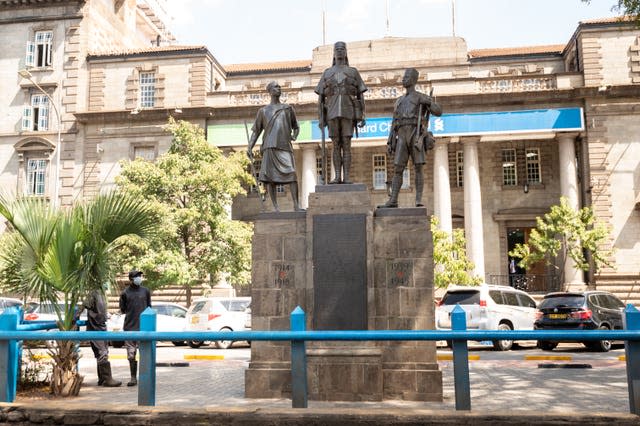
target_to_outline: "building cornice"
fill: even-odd
[[[215,109],[211,107],[184,107],[177,110],[174,108],[150,109],[144,109],[134,114],[129,110],[106,111],[84,112],[74,114],[79,123],[90,124],[101,121],[104,122],[136,122],[159,121],[166,122],[171,116],[178,120],[199,119],[213,117]]]

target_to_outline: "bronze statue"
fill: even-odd
[[[322,130],[326,125],[329,130],[329,136],[333,143],[333,152],[332,156],[335,169],[335,179],[329,183],[335,184],[344,183],[351,183],[349,177],[351,162],[351,140],[353,136],[355,126],[363,127],[365,123],[365,104],[363,94],[367,89],[357,69],[349,66],[345,42],[336,42],[334,46],[334,54],[332,66],[324,71],[315,91],[319,97],[319,125]]]
[[[263,133],[262,144],[260,149],[262,156],[262,161],[258,179],[264,183],[270,196],[275,211],[279,211],[276,190],[276,185],[289,183],[295,211],[303,211],[299,206],[298,195],[298,187],[292,141],[296,140],[299,133],[299,128],[295,113],[291,105],[280,103],[281,87],[277,82],[273,81],[267,85],[267,90],[271,96],[271,103],[263,107],[258,111],[252,130],[252,134],[249,139],[247,154],[250,160],[253,161],[253,148],[260,134]]]
[[[432,149],[435,142],[432,133],[428,131],[428,117],[432,113],[436,116],[442,116],[442,107],[434,101],[432,97],[415,90],[419,74],[415,68],[410,68],[405,71],[402,83],[407,92],[397,100],[395,105],[392,126],[387,143],[387,152],[394,157],[394,171],[391,188],[391,194],[388,201],[379,207],[393,208],[398,207],[398,195],[403,182],[403,174],[410,156],[415,169],[415,206],[420,207],[425,206],[422,202],[422,196],[424,184],[423,167],[425,163],[426,150]]]

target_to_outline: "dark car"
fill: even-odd
[[[625,306],[623,302],[611,293],[600,291],[587,291],[585,292],[560,292],[547,294],[539,304],[533,329],[542,330],[557,330],[561,329],[574,330],[623,329],[622,317]],[[589,349],[605,352],[611,350],[611,341],[603,340],[601,341],[589,341],[581,342]],[[560,341],[538,341],[537,346],[543,350],[553,350]]]

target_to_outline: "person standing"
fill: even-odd
[[[143,278],[143,272],[136,270],[131,270],[128,275],[130,283],[120,295],[119,306],[121,313],[125,314],[123,329],[125,331],[140,331],[140,315],[147,307],[151,307],[150,291],[146,287],[142,286]],[[135,341],[125,341],[124,345],[127,352],[127,358],[129,362],[131,378],[126,386],[137,386],[137,368],[138,364],[136,358],[139,342]]]
[[[410,68],[405,71],[402,81],[403,86],[406,90],[405,94],[396,101],[393,118],[392,127],[387,144],[387,151],[393,158],[394,169],[389,200],[384,204],[377,207],[392,208],[398,207],[398,197],[403,181],[403,173],[410,157],[414,166],[415,176],[415,206],[423,207],[422,198],[424,184],[423,167],[425,163],[426,150],[433,148],[434,140],[432,134],[427,130],[428,124],[425,118],[428,112],[432,113],[436,116],[442,116],[442,108],[429,96],[415,90],[419,75],[418,71],[414,68]]]
[[[330,184],[350,183],[351,151],[351,142],[355,126],[364,127],[365,123],[365,103],[363,93],[368,90],[356,68],[349,66],[346,44],[340,41],[334,44],[334,54],[332,66],[324,71],[315,90],[319,97],[319,124],[321,128],[328,127],[330,137],[333,143],[333,149],[332,158],[335,170],[335,178]]]
[[[108,287],[106,284],[103,288],[91,290],[76,315],[79,317],[83,310],[87,309],[87,316],[86,327],[87,331],[107,331],[107,327],[106,323],[107,317],[107,306],[105,292]],[[108,357],[109,353],[108,346],[108,342],[103,340],[89,341],[97,363],[98,386],[113,387],[117,387],[121,385],[121,381],[117,381],[112,378],[111,366]]]
[[[253,149],[260,134],[263,133],[262,144],[260,149],[262,156],[262,161],[258,179],[264,183],[270,196],[275,211],[279,211],[276,189],[277,184],[289,184],[295,212],[303,210],[299,207],[298,186],[292,142],[296,139],[299,133],[299,127],[295,113],[291,105],[280,103],[281,87],[277,82],[273,81],[267,85],[267,90],[271,97],[271,103],[263,107],[258,111],[252,130],[252,134],[249,139],[247,154],[250,160],[253,161]]]

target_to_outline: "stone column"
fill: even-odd
[[[449,173],[448,156],[448,140],[437,139],[434,151],[434,211],[435,215],[439,220],[441,230],[452,233],[452,222],[451,199]]]
[[[467,256],[474,263],[475,267],[473,274],[485,278],[483,224],[481,188],[480,181],[478,151],[478,138],[464,140],[463,146],[464,176],[464,210],[465,232]]]
[[[576,133],[570,133],[566,134],[558,134],[557,137],[559,143],[560,187],[560,191],[561,195],[567,198],[569,206],[576,210],[580,208],[579,201],[579,191],[577,175],[577,162],[574,142],[575,142]],[[584,288],[583,272],[577,267],[575,262],[571,258],[567,257],[564,266],[564,285],[570,290],[579,290]]]
[[[305,145],[302,149],[302,161],[300,193],[300,207],[306,209],[308,206],[308,199],[310,193],[314,192],[316,181],[316,162],[315,145]]]

